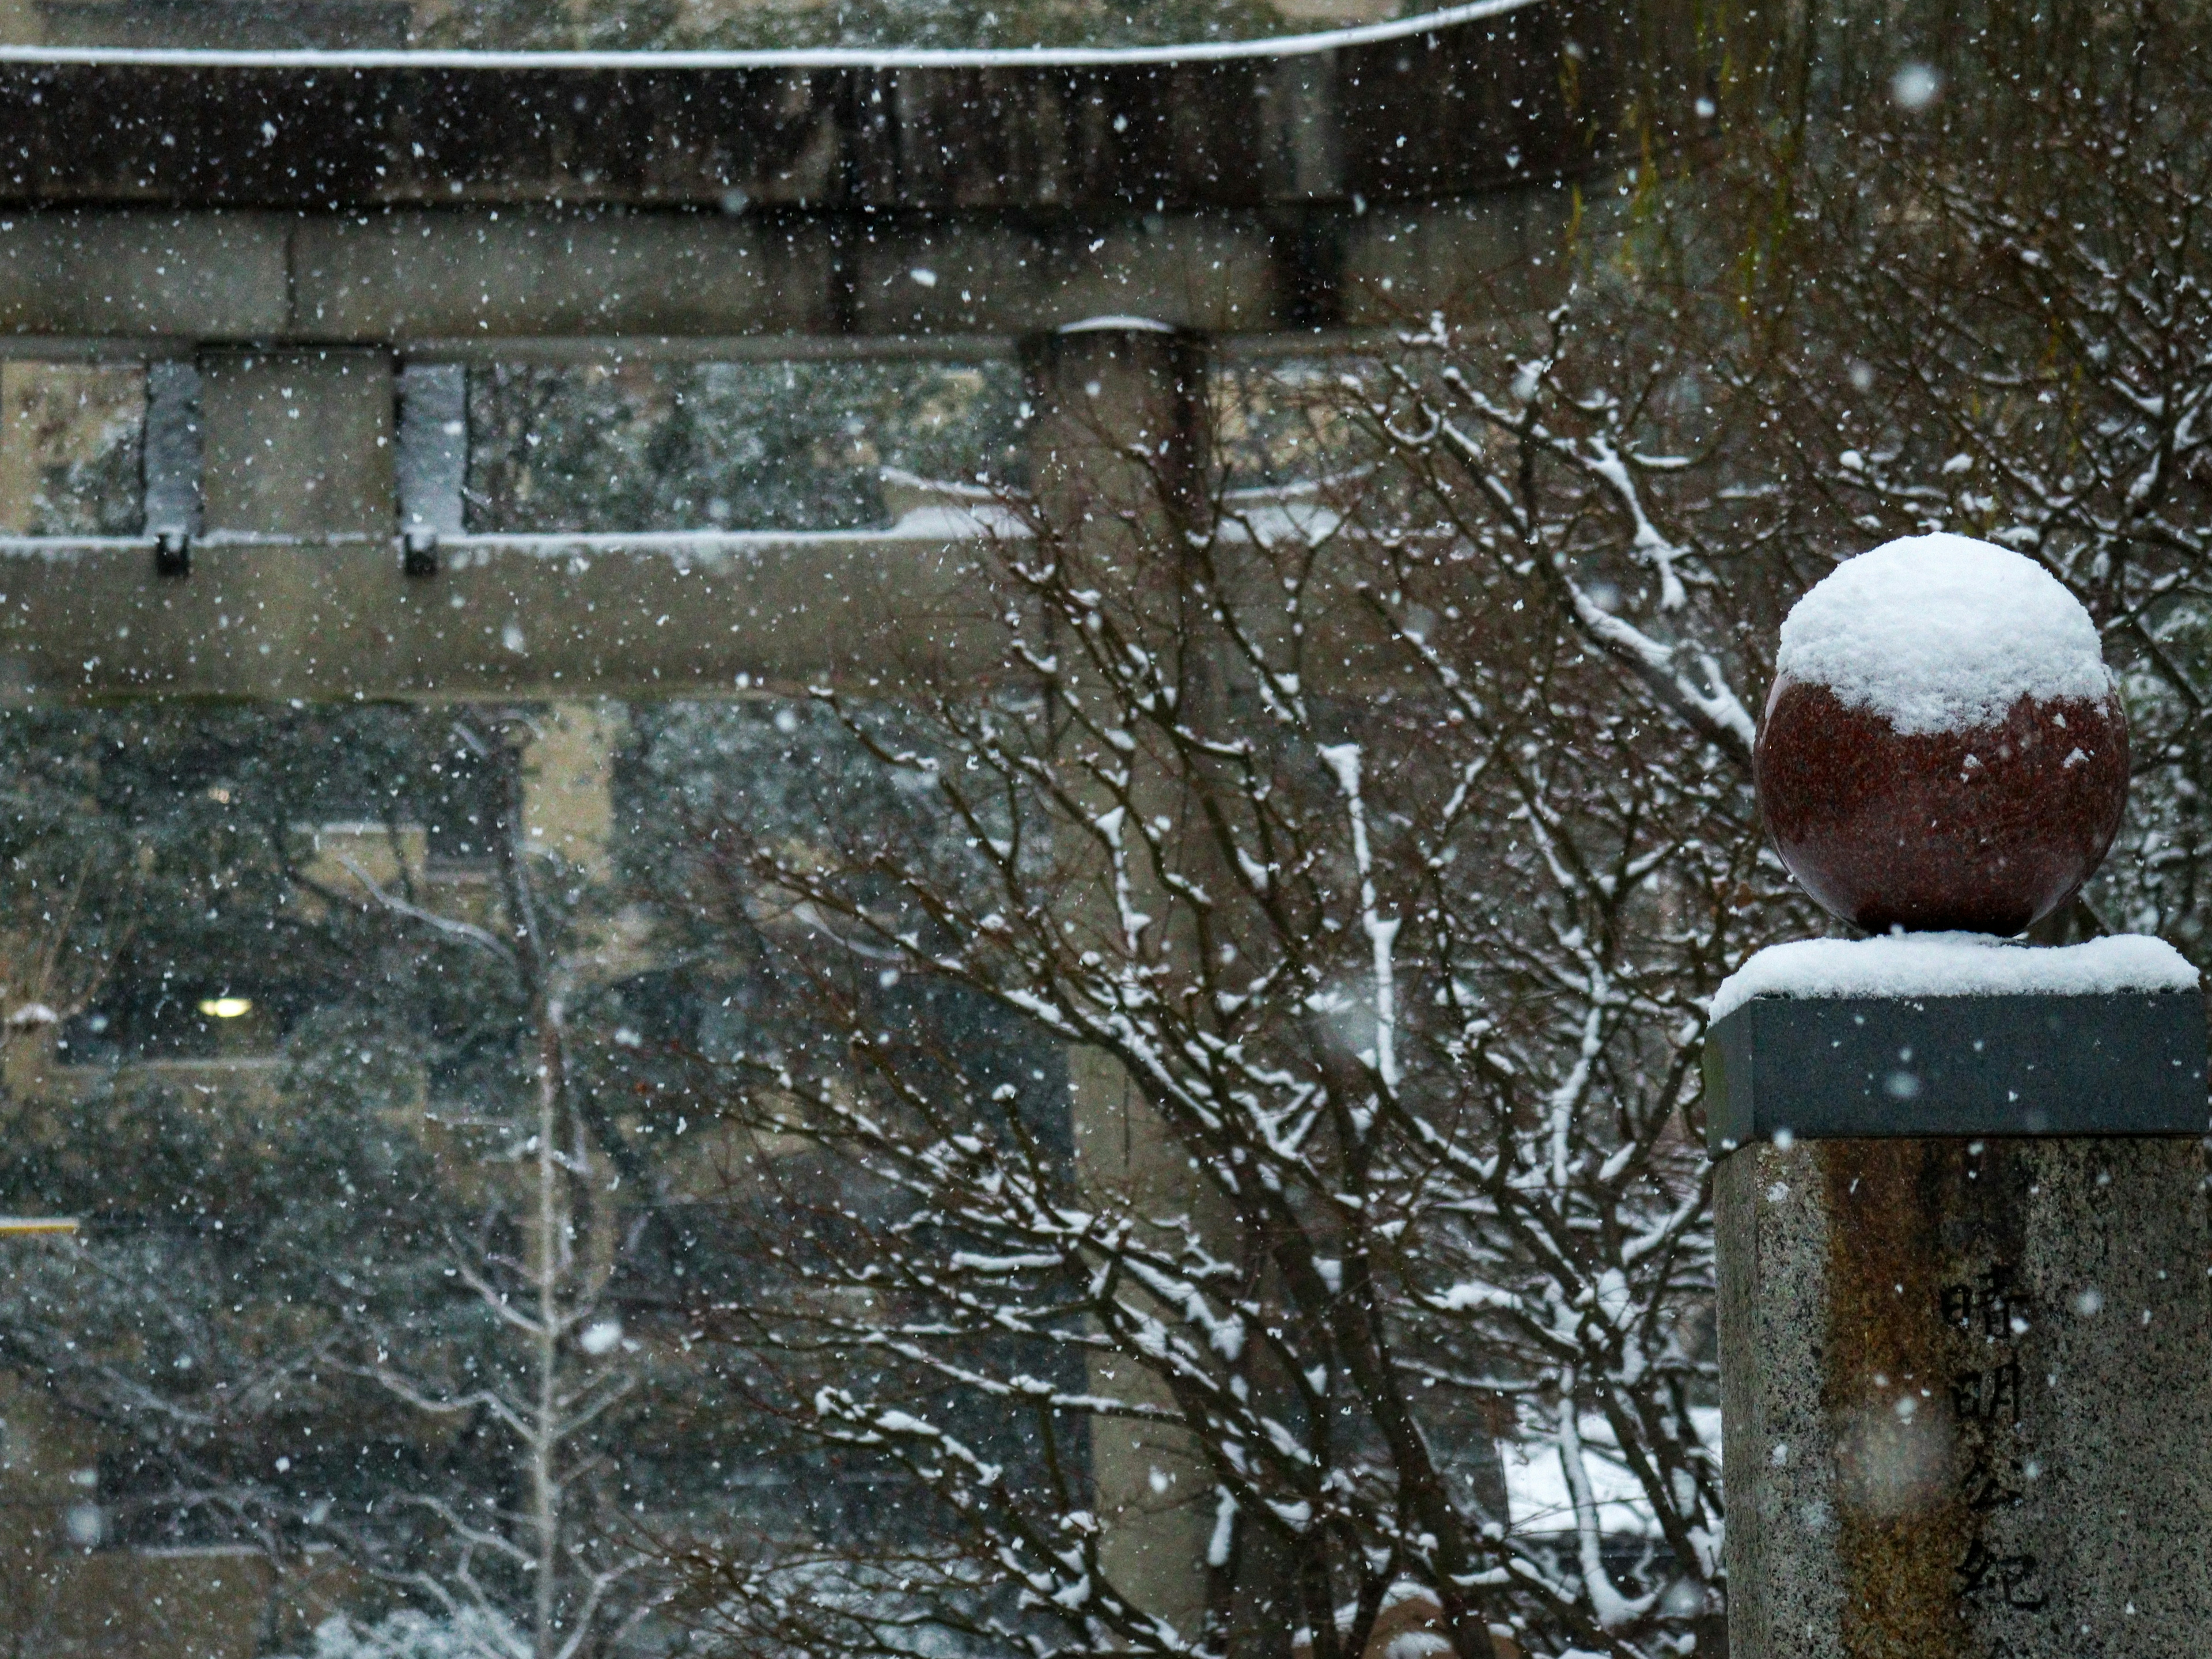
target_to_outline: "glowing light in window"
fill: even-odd
[[[250,1012],[254,1006],[249,999],[233,996],[220,996],[201,1000],[197,1006],[202,1014],[222,1019],[237,1018]]]

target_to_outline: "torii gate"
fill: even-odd
[[[1048,409],[1060,383],[1115,386],[1088,413],[1152,427],[1189,402],[1207,353],[1287,356],[1371,344],[1433,311],[1532,307],[1554,289],[1574,178],[1600,165],[1632,77],[1661,58],[1614,9],[1580,0],[1487,0],[1405,22],[1266,42],[1139,51],[538,54],[0,50],[0,354],[149,364],[145,539],[21,544],[0,569],[0,697],[664,696],[802,683],[893,660],[925,673],[969,672],[959,549],[915,536],[510,537],[461,535],[462,375],[468,363],[651,358],[1023,357]]]
[[[1115,445],[1138,436],[1192,465],[1205,364],[1212,355],[1283,357],[1373,347],[1430,313],[1533,309],[1556,291],[1575,179],[1600,167],[1632,91],[1660,129],[1688,131],[1691,90],[1665,78],[1690,52],[1644,33],[1652,13],[1600,0],[1482,0],[1407,21],[1267,42],[1139,51],[536,54],[0,50],[0,356],[147,363],[146,533],[136,538],[0,541],[0,699],[592,697],[709,696],[896,673],[970,681],[993,666],[968,544],[940,534],[519,536],[463,534],[465,369],[480,362],[887,356],[1021,359],[1041,411],[1030,435],[1039,476],[1112,465]],[[1205,1517],[1152,1517],[1118,1549],[1117,1577],[1175,1612],[1204,1553]],[[1141,1488],[1144,1457],[1098,1447],[1101,1489]]]

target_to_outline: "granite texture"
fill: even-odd
[[[2069,900],[2105,856],[2119,824],[2130,775],[2126,722],[2118,698],[2018,701],[2002,724],[1966,731],[1904,736],[1879,712],[1845,706],[1828,688],[1781,677],[1770,694],[1754,751],[1756,787],[1767,826],[1784,862],[1812,896],[1833,914],[1871,933],[1957,929],[2009,937]]]
[[[1731,1655],[1742,1659],[2192,1659],[2212,1651],[2212,1236],[2202,1144],[2192,1137],[1851,1139],[1749,1145],[1723,1159],[1717,1175]]]

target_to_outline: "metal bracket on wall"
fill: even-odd
[[[200,373],[191,362],[162,361],[149,364],[146,374],[146,407],[142,452],[143,525],[155,546],[157,576],[183,578],[191,573],[191,541],[201,526],[203,483],[202,388]]]
[[[407,577],[430,577],[439,574],[441,539],[462,534],[465,526],[463,504],[468,464],[467,374],[465,365],[450,362],[414,363],[404,365],[397,377],[396,464],[395,471],[403,568]]]

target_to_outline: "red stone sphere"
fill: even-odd
[[[2126,718],[2117,692],[2100,699],[2017,700],[2002,722],[1960,732],[1902,735],[1881,713],[1846,706],[1830,689],[1780,676],[1766,702],[1754,752],[1755,786],[1766,825],[1786,867],[1823,907],[1869,933],[1956,929],[2014,936],[2068,902],[2103,860],[2121,822],[2130,773]]]

